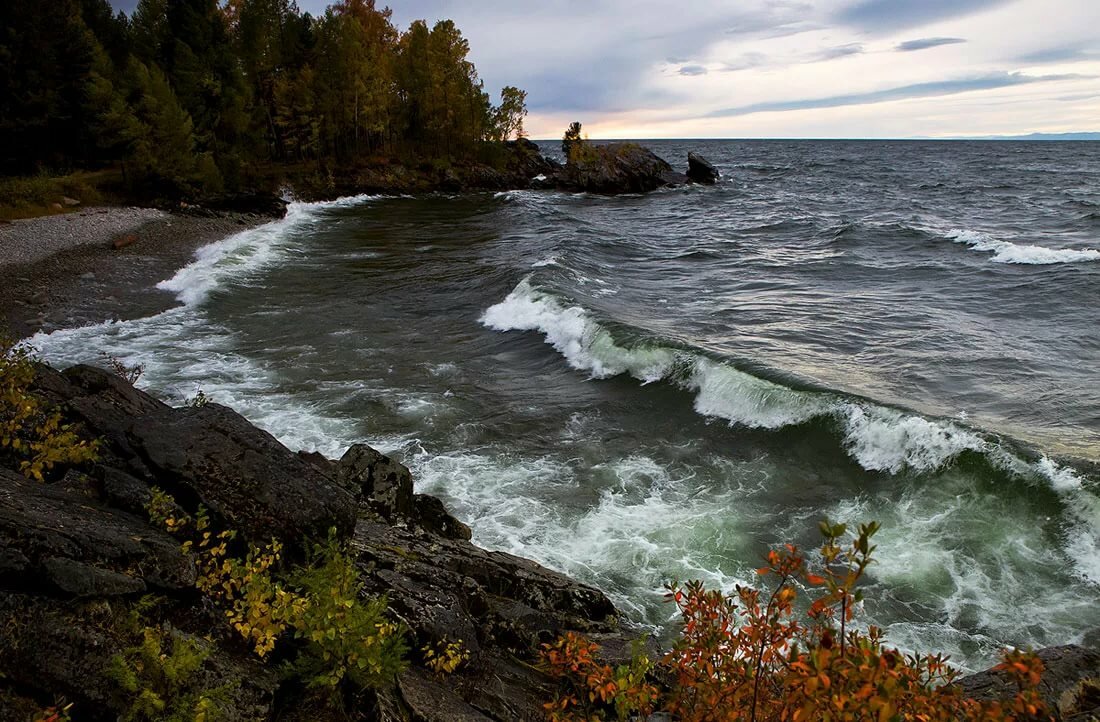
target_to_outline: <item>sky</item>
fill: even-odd
[[[534,138],[558,138],[570,121],[580,120],[592,138],[880,138],[971,136],[1100,131],[1100,0],[672,0],[392,0],[393,20],[402,29],[415,19],[452,18],[471,43],[471,57],[491,93],[512,84],[528,91],[528,134]],[[327,0],[297,0],[303,11],[322,12]],[[115,0],[125,10],[134,0]]]

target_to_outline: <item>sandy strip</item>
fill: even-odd
[[[250,215],[232,214],[211,218],[179,216],[152,209],[126,208],[97,208],[69,214],[17,221],[0,225],[0,333],[21,339],[36,332],[153,315],[177,304],[174,296],[154,287],[193,259],[194,252],[200,247],[273,219]],[[113,238],[133,233],[137,241],[121,249],[113,248]]]

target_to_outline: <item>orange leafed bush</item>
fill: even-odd
[[[1051,719],[1037,691],[1043,669],[1041,661],[1031,654],[1013,650],[998,668],[1012,675],[1020,690],[1010,702],[982,702],[964,698],[952,684],[956,675],[942,655],[905,655],[883,645],[881,631],[873,627],[866,632],[849,629],[860,595],[855,586],[872,560],[872,539],[878,524],[862,525],[851,544],[842,544],[846,526],[822,523],[821,563],[812,572],[800,550],[790,545],[772,552],[758,574],[774,579],[771,592],[740,586],[731,594],[705,589],[700,582],[669,586],[668,600],[677,606],[683,627],[672,649],[656,665],[641,655],[615,670],[597,659],[598,645],[571,633],[543,649],[543,666],[560,684],[559,695],[544,707],[553,722],[643,718],[657,710],[669,713],[673,719],[695,722],[851,721],[1000,722]],[[801,587],[819,591],[804,615],[794,605]]]

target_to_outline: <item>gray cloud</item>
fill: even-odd
[[[1044,49],[1018,56],[1013,59],[1018,62],[1039,64],[1093,60],[1100,59],[1100,53],[1081,45],[1068,45]]]
[[[720,68],[721,72],[731,72],[761,67],[769,64],[769,57],[763,53],[757,52],[751,52],[744,54],[737,59],[726,63]]]
[[[687,76],[695,76],[706,75],[708,71],[707,68],[701,65],[685,65],[680,68],[678,72],[680,75]]]
[[[947,18],[965,15],[1007,3],[1012,0],[862,0],[838,12],[835,17],[838,22],[870,31],[889,31],[917,27]]]
[[[910,52],[924,50],[947,45],[965,43],[968,41],[963,38],[949,37],[928,37],[901,42],[894,48],[898,51],[903,52]]]
[[[1081,78],[1086,76],[1069,74],[1065,75],[1028,76],[1018,73],[1001,73],[975,78],[928,82],[908,85],[871,92],[789,101],[766,102],[708,112],[707,117],[731,117],[763,112],[783,112],[810,109],[820,109],[879,103],[912,98],[933,97],[1037,83]]]
[[[817,53],[813,58],[818,61],[824,61],[856,55],[862,54],[864,50],[863,44],[853,43],[845,45],[827,48]]]

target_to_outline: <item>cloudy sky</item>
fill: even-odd
[[[558,137],[570,120],[581,120],[593,138],[726,137],[891,137],[1019,134],[1034,132],[1100,131],[1100,0],[665,0],[393,0],[394,20],[402,29],[413,19],[453,18],[471,42],[473,59],[489,89],[512,84],[528,90],[528,131],[533,138]],[[298,0],[301,9],[318,13],[327,0]]]

